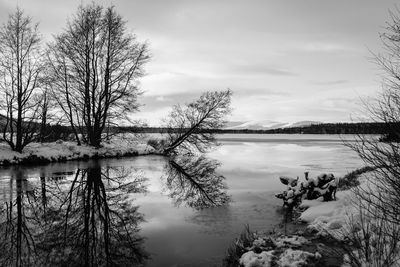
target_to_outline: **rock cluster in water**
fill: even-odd
[[[296,179],[291,177],[283,176],[280,177],[280,181],[285,185],[287,185],[287,189],[281,193],[277,194],[276,197],[282,199],[284,203],[283,205],[289,208],[298,207],[303,199],[310,199],[308,200],[316,199],[322,196],[324,201],[328,201],[336,199],[336,192],[339,180],[338,178],[331,173],[327,174],[325,173],[318,176],[314,179],[308,177],[308,172],[305,172],[305,181],[299,182],[299,177]]]

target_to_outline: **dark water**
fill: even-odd
[[[157,156],[151,156],[83,162],[72,162],[33,167],[13,167],[0,169],[0,266],[99,266],[103,265],[132,266],[143,262],[146,266],[219,266],[230,243],[242,231],[245,224],[249,224],[252,230],[271,230],[283,220],[280,211],[281,202],[273,195],[284,188],[277,178],[281,175],[302,176],[304,171],[310,171],[311,176],[324,172],[332,172],[339,176],[362,165],[355,153],[343,146],[340,138],[333,136],[288,136],[224,135],[222,145],[205,157],[168,159]]]

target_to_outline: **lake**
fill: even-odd
[[[339,176],[364,165],[354,152],[342,144],[342,139],[351,140],[351,137],[328,135],[219,135],[221,145],[203,157],[190,159],[181,158],[169,159],[159,156],[149,156],[91,161],[81,161],[51,164],[42,166],[17,166],[0,169],[0,234],[0,265],[74,265],[103,265],[108,261],[120,266],[131,266],[133,262],[146,262],[146,266],[219,266],[230,244],[248,224],[252,230],[273,231],[282,221],[282,202],[273,196],[284,188],[277,177],[283,175],[304,178],[304,171],[309,171],[311,178],[327,171]]]

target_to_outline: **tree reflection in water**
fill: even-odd
[[[10,185],[10,190],[8,194],[9,199],[4,198],[4,201],[0,207],[0,266],[28,266],[34,263],[35,246],[34,233],[30,226],[35,225],[37,221],[35,220],[34,216],[34,193],[29,183],[19,168],[11,168]],[[28,210],[24,209],[29,206]]]
[[[94,161],[89,164],[90,168],[82,168],[72,172],[59,172],[49,175],[44,168],[40,169],[36,179],[26,179],[24,170],[18,166],[10,168],[9,190],[1,195],[0,202],[0,266],[132,266],[144,264],[148,257],[143,248],[143,238],[139,236],[139,225],[143,220],[143,216],[138,211],[138,207],[134,205],[133,194],[146,192],[146,180],[142,174],[132,168],[114,167],[101,167],[99,162]],[[183,204],[197,210],[226,205],[230,200],[225,182],[225,177],[216,173],[219,162],[201,156],[197,158],[189,157],[175,157],[170,159],[166,167],[166,173],[163,177],[168,194],[177,206]]]
[[[191,157],[174,157],[169,160],[169,164],[166,165],[165,185],[169,196],[177,206],[184,204],[195,209],[199,209],[227,205],[230,201],[230,196],[227,195],[227,187],[225,183],[225,177],[216,173],[216,169],[221,165],[218,161],[209,159],[203,156],[195,158]]]
[[[148,258],[142,247],[143,239],[138,235],[139,229],[138,225],[143,220],[143,216],[137,212],[138,207],[132,204],[132,193],[145,192],[145,179],[130,169],[106,167],[102,168],[95,162],[89,169],[78,169],[72,177],[40,179],[41,185],[34,190],[26,190],[28,181],[23,177],[23,173],[15,168],[10,181],[15,181],[17,185],[16,189],[10,187],[9,201],[5,202],[0,212],[0,266],[131,266],[142,263]]]

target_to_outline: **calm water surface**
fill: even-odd
[[[283,175],[303,177],[304,171],[309,171],[311,177],[326,171],[340,176],[362,165],[356,154],[344,146],[340,137],[325,135],[221,135],[221,145],[202,159],[177,159],[171,160],[157,156],[151,156],[83,162],[72,162],[33,167],[13,167],[0,169],[0,222],[0,265],[34,265],[40,262],[44,265],[80,265],[84,262],[89,265],[104,265],[107,261],[122,266],[131,266],[133,262],[146,262],[146,266],[219,266],[232,240],[238,236],[246,223],[254,230],[271,230],[282,221],[280,209],[282,203],[273,195],[284,188],[277,177]]]

